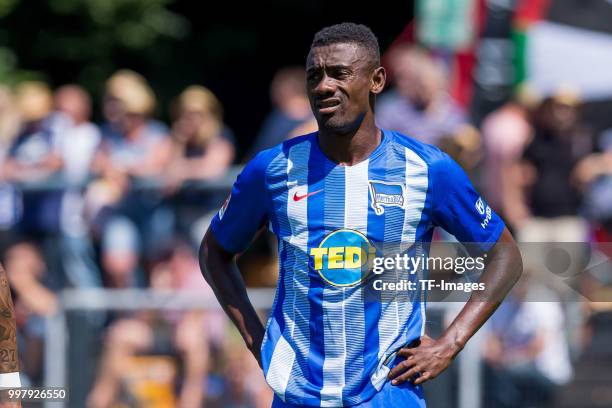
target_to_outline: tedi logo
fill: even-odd
[[[333,232],[326,236],[317,248],[311,248],[310,255],[312,257],[313,267],[326,282],[334,286],[351,286],[360,282],[363,274],[362,267],[368,264],[368,258],[375,256],[376,250],[370,243],[366,236],[357,231],[349,229],[341,229]]]
[[[491,219],[492,213],[492,211],[490,207],[483,201],[481,197],[479,197],[475,204],[475,207],[481,216],[484,216],[484,218],[480,225],[484,230],[487,227]]]

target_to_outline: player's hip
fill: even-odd
[[[398,386],[391,385],[390,381],[387,381],[379,392],[376,393],[368,400],[358,404],[351,404],[337,405],[341,407],[368,408],[386,408],[391,407],[414,408],[426,408],[422,386],[416,386],[408,382]],[[295,404],[283,402],[281,398],[276,393],[272,404],[272,408],[293,408],[304,407],[304,404]],[[324,402],[318,406],[336,406],[334,405],[329,405]]]

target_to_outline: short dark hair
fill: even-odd
[[[369,27],[361,24],[345,22],[323,28],[315,34],[311,47],[323,46],[340,43],[351,43],[359,45],[368,52],[372,65],[380,66],[380,51],[378,41],[376,37]]]

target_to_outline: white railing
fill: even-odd
[[[66,313],[72,311],[142,310],[148,309],[163,310],[186,310],[190,309],[209,310],[220,310],[220,306],[215,300],[202,298],[201,293],[182,291],[159,291],[135,289],[71,289],[60,292],[60,311],[47,319],[45,351],[45,387],[66,387],[68,375],[67,359],[68,331]],[[457,362],[458,366],[458,408],[479,408],[481,404],[480,338],[477,334],[468,344],[460,354]],[[248,296],[256,309],[266,310],[271,308],[274,297],[274,289],[248,289]],[[453,313],[458,309],[455,303],[428,303],[428,310],[432,310]],[[64,403],[52,402],[45,405],[47,407],[65,407]]]

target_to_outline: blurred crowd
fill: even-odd
[[[233,133],[223,122],[223,107],[214,94],[203,86],[189,86],[177,96],[170,109],[171,126],[153,118],[157,98],[145,78],[133,71],[120,70],[106,81],[102,106],[103,123],[91,123],[92,102],[88,93],[77,85],[66,85],[53,90],[41,82],[24,82],[12,89],[0,88],[0,251],[14,292],[24,384],[41,384],[44,338],[44,319],[58,309],[58,291],[64,288],[137,288],[199,290],[203,297],[214,297],[199,273],[196,250],[211,217],[225,194],[180,187],[187,181],[196,182],[219,178],[227,172],[234,160],[235,150]],[[107,318],[100,330],[106,333],[96,380],[88,401],[90,407],[108,407],[118,396],[133,356],[174,350],[182,362],[182,386],[177,398],[182,407],[197,406],[204,397],[202,380],[209,374],[209,351],[228,358],[222,366],[233,373],[223,385],[236,391],[222,394],[235,399],[236,406],[244,406],[245,401],[259,401],[250,395],[264,389],[263,380],[246,382],[250,373],[258,374],[254,367],[235,376],[234,360],[240,351],[226,350],[227,326],[219,315],[192,312],[177,316],[151,313],[121,314]],[[243,352],[240,359],[250,360]]]
[[[484,407],[535,407],[558,406],[560,389],[572,381],[575,366],[592,341],[591,315],[602,308],[610,308],[610,302],[590,302],[598,290],[612,283],[610,263],[605,261],[597,273],[585,273],[593,257],[592,245],[599,246],[598,254],[606,261],[611,254],[609,245],[612,229],[612,129],[598,133],[581,116],[583,103],[580,94],[571,84],[561,82],[552,94],[540,95],[528,84],[517,85],[513,98],[491,112],[476,128],[467,111],[451,98],[446,78],[450,77],[444,60],[421,48],[401,45],[389,51],[388,60],[393,85],[380,99],[377,108],[377,119],[380,126],[401,131],[424,142],[436,145],[451,155],[471,177],[491,207],[502,216],[521,245],[524,265],[524,276],[486,326],[483,350],[485,393]],[[439,239],[449,239],[442,234]]]
[[[203,298],[214,296],[200,275],[197,260],[198,243],[226,193],[202,189],[197,182],[223,178],[235,163],[236,139],[223,120],[223,105],[211,91],[200,85],[189,86],[176,97],[169,109],[170,125],[156,119],[156,95],[144,77],[130,70],[119,70],[106,81],[102,103],[102,123],[92,123],[92,102],[87,91],[72,83],[53,90],[42,82],[23,82],[12,89],[0,87],[0,251],[14,292],[23,372],[30,384],[41,384],[45,318],[58,309],[57,292],[64,288],[135,288],[200,290]],[[475,127],[466,109],[449,96],[446,64],[422,48],[400,45],[389,51],[387,62],[392,84],[377,102],[377,124],[440,147],[456,159],[478,185],[491,206],[503,217],[520,241],[541,243],[606,241],[612,232],[612,129],[596,135],[581,118],[581,95],[568,84],[561,84],[553,95],[537,95],[526,85],[518,87],[513,98]],[[137,375],[143,367],[157,367],[159,374],[154,380],[167,386],[131,388],[132,398],[148,398],[192,408],[212,399],[221,407],[269,407],[271,396],[257,365],[219,312],[144,312],[107,315],[98,329],[104,333],[87,402],[88,407],[116,407],[130,384],[146,382]],[[529,256],[525,257],[526,276],[489,324],[483,356],[487,370],[488,407],[509,407],[551,402],[555,389],[571,380],[573,363],[587,342],[583,333],[589,317],[582,302],[574,301],[569,309],[554,301],[537,304],[522,302],[535,281],[565,301],[571,296],[550,282]],[[277,72],[270,85],[271,110],[252,145],[247,147],[247,158],[288,138],[316,130],[305,88],[305,73],[302,67],[286,67]],[[274,267],[259,270],[271,271],[268,281],[274,283]],[[171,359],[150,359],[163,354]]]

